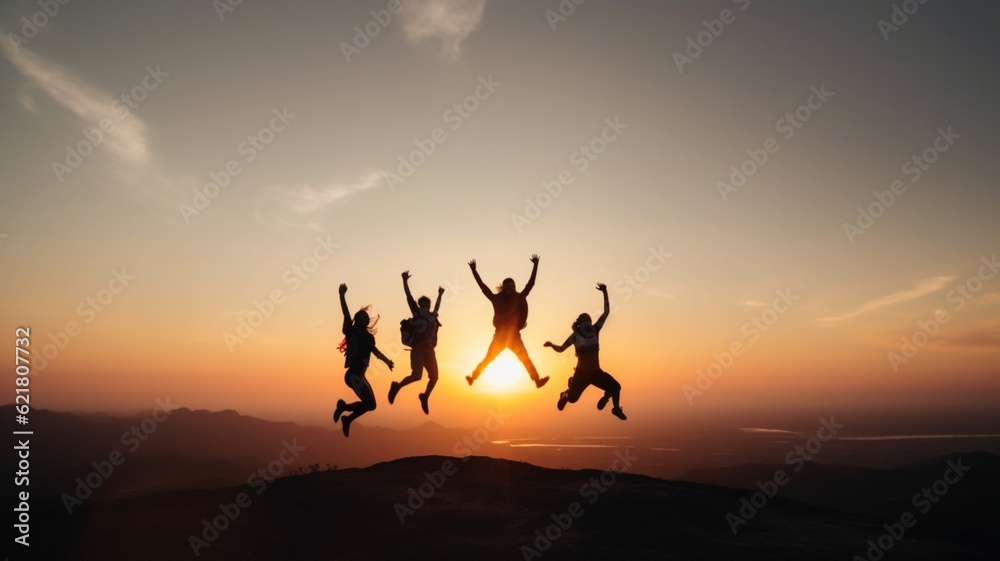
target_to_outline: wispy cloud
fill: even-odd
[[[914,287],[871,300],[848,312],[837,315],[819,318],[818,321],[840,321],[852,318],[872,311],[899,303],[915,299],[942,289],[956,277],[950,276],[937,276],[919,281]]]
[[[440,39],[443,54],[456,60],[460,58],[461,44],[467,36],[477,29],[481,22],[486,0],[404,0],[402,18],[404,29],[409,40],[417,42],[429,39]]]
[[[256,216],[262,223],[279,228],[289,228],[322,230],[326,215],[337,205],[356,193],[366,191],[379,185],[384,173],[379,170],[365,174],[353,183],[336,183],[318,186],[303,183],[272,186],[265,190],[258,202]]]
[[[747,300],[743,302],[742,301],[742,305],[752,307],[767,307],[770,303],[763,301],[751,300]]]
[[[132,115],[122,120],[114,110],[115,97],[88,84],[70,71],[22,47],[15,54],[7,41],[2,41],[4,54],[31,83],[71,112],[88,128],[98,128],[102,119],[108,119],[116,125],[105,143],[107,150],[122,163],[132,166],[142,166],[150,160],[150,152],[146,136],[146,125],[139,117]],[[26,109],[37,114],[39,110],[35,99],[22,90],[18,94],[19,101]]]

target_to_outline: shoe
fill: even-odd
[[[563,411],[568,399],[566,392],[561,392],[557,405],[558,411]]]
[[[339,422],[341,416],[343,412],[346,407],[346,403],[343,399],[337,401],[337,406],[333,415],[333,419],[335,423]]]
[[[466,376],[467,383],[471,386],[473,383],[475,379],[472,375]]]
[[[536,385],[537,389],[542,387],[549,381],[549,377],[547,376],[535,380]]]
[[[418,396],[420,401],[421,407],[425,414],[429,415],[428,402],[429,395],[422,393]]]
[[[388,395],[388,400],[389,404],[393,404],[396,396],[400,388],[399,384],[397,382],[393,381],[390,386],[390,389]]]
[[[599,410],[603,410],[606,406],[609,400],[610,400],[610,395],[606,395],[599,399],[597,403],[597,409]]]
[[[616,407],[612,409],[612,414],[622,420],[627,420],[627,418],[623,411],[621,407]]]
[[[342,424],[342,429],[345,437],[349,437],[350,430],[350,426],[352,421],[352,417],[344,417],[344,420]]]

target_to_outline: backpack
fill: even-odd
[[[401,320],[400,325],[401,340],[404,345],[412,348],[426,343],[430,342],[432,346],[436,345],[436,331],[435,326],[430,325],[426,319],[417,317],[412,317]]]

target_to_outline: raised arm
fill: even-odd
[[[606,285],[602,283],[597,283],[597,289],[603,293],[603,312],[594,325],[596,331],[600,331],[604,324],[610,312],[610,303]]]
[[[491,300],[493,300],[493,294],[490,290],[488,286],[484,283],[479,274],[477,270],[476,260],[474,259],[468,263],[471,269],[474,277],[479,287],[485,296]]]
[[[442,299],[442,297],[445,291],[444,287],[438,287],[438,295],[433,309],[433,313],[438,313]]]
[[[412,296],[412,294],[408,285],[408,280],[411,276],[408,270],[402,273],[403,284],[408,306],[412,314],[418,314],[418,307],[415,301]]]
[[[342,283],[339,287],[339,293],[341,308],[344,317],[343,324],[343,329],[345,332],[351,328],[351,316],[346,300],[347,285]]]
[[[526,296],[530,293],[535,283],[538,268],[539,258],[537,254],[533,254],[530,259],[533,264],[531,275],[522,292],[523,295]]]
[[[551,348],[560,353],[566,350],[572,344],[573,336],[572,332],[570,335],[562,345],[556,345],[552,343],[547,341],[543,346]]]

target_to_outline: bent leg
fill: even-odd
[[[485,358],[476,367],[472,374],[472,379],[477,379],[485,368],[508,346],[509,337],[504,333],[497,331],[494,335],[486,354]]]
[[[411,383],[419,381],[422,377],[425,366],[425,350],[421,347],[418,347],[411,349],[410,359],[411,369],[411,374],[398,382],[398,386],[401,388]]]
[[[538,372],[537,371],[529,356],[519,333],[510,340],[509,347],[514,353],[526,369],[531,379],[537,382],[539,378]]]
[[[439,377],[438,366],[436,359],[436,354],[433,348],[429,348],[424,351],[424,367],[426,368],[428,375],[428,383],[425,391],[425,395],[429,396],[431,392],[436,385]]]
[[[609,396],[613,401],[613,406],[620,409],[620,399],[621,385],[613,376],[603,371],[599,371],[592,378],[591,383],[596,387],[605,390],[605,396]]]

